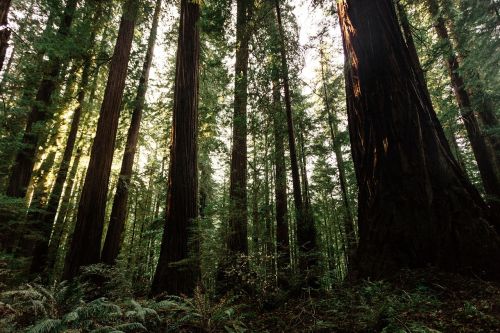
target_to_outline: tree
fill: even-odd
[[[77,106],[74,111],[60,166],[57,172],[55,181],[49,196],[48,201],[43,213],[40,217],[39,228],[42,234],[33,251],[32,265],[30,269],[31,273],[41,273],[46,267],[50,236],[63,190],[67,177],[74,148],[76,143],[78,131],[83,110],[83,106],[85,99],[87,86],[88,86],[91,73],[93,47],[100,24],[94,24],[87,43],[88,48],[83,57],[83,67],[77,95]],[[92,22],[99,22],[102,14],[102,3],[97,3],[96,11],[92,16]]]
[[[356,248],[356,236],[354,223],[354,219],[352,215],[351,206],[349,200],[348,186],[347,181],[344,158],[342,154],[342,148],[338,138],[338,128],[334,118],[334,111],[330,98],[327,86],[326,67],[326,60],[322,49],[320,49],[320,57],[321,77],[323,88],[323,99],[328,119],[328,125],[332,143],[332,147],[335,155],[338,172],[338,176],[341,190],[342,200],[345,210],[344,225],[346,236],[346,245],[347,251],[346,255],[348,263]]]
[[[302,254],[300,260],[300,269],[304,273],[315,265],[315,261],[313,257],[313,252],[316,246],[316,238],[314,224],[311,212],[305,206],[303,202],[300,176],[295,137],[295,130],[294,128],[288,72],[288,67],[286,55],[284,31],[282,21],[280,5],[278,0],[275,0],[275,6],[280,42],[281,72],[281,77],[283,85],[287,124],[289,146],[291,163],[293,192],[297,224],[297,239],[299,248]],[[315,285],[314,279],[307,281],[308,284]]]
[[[4,27],[0,32],[0,71],[2,70],[5,59],[6,53],[11,32],[7,26],[8,22],[8,15],[11,3],[11,0],[2,0],[0,3],[0,26]]]
[[[444,46],[446,51],[446,64],[448,68],[450,79],[459,108],[478,167],[484,188],[486,193],[494,198],[491,204],[496,214],[500,214],[500,202],[496,201],[500,199],[500,176],[497,171],[496,160],[493,151],[486,141],[472,107],[471,99],[465,85],[464,80],[460,72],[460,65],[450,40],[445,22],[439,11],[438,3],[434,0],[427,0],[427,5],[430,13],[435,20],[434,28],[441,42]],[[500,223],[495,223],[496,226],[500,232]]]
[[[197,154],[198,114],[199,56],[200,51],[199,30],[200,4],[189,0],[181,0],[181,6],[174,93],[173,123],[172,127],[167,208],[166,218],[159,259],[151,289],[151,293],[156,295],[162,293],[192,295],[195,287],[199,280],[199,260],[198,256],[199,246],[197,236],[198,198],[198,158]]]
[[[101,260],[105,263],[110,264],[114,263],[119,253],[123,231],[125,225],[129,187],[130,181],[139,134],[140,124],[144,107],[146,93],[148,86],[149,75],[152,63],[162,2],[161,0],[157,0],[153,16],[153,20],[148,42],[147,49],[134,103],[134,110],[132,114],[132,118],[128,132],[126,144],[116,191],[114,199],[108,228],[104,245],[101,256]]]
[[[56,81],[58,78],[62,68],[63,60],[58,54],[54,54],[49,60],[46,71],[43,74],[43,78],[37,90],[36,97],[27,120],[26,126],[22,141],[23,146],[17,153],[15,162],[11,172],[7,189],[7,196],[24,198],[31,178],[39,144],[40,131],[37,127],[48,118],[52,95],[57,87]],[[61,18],[61,22],[57,34],[61,44],[69,34],[75,11],[79,0],[68,0]]]
[[[358,207],[358,219],[360,240],[356,256],[355,269],[358,276],[385,277],[401,268],[424,267],[429,264],[452,271],[464,271],[473,268],[493,274],[499,274],[496,261],[500,253],[498,236],[486,220],[487,208],[476,189],[469,183],[452,154],[436,115],[423,89],[419,84],[415,66],[404,43],[392,1],[345,0],[338,3],[338,7],[346,59],[346,85],[349,127],[352,150],[359,190]]]
[[[235,81],[234,90],[233,134],[232,141],[230,176],[230,182],[229,199],[230,197],[229,225],[227,237],[227,246],[231,256],[239,254],[248,255],[247,227],[248,222],[247,193],[247,122],[248,76],[249,42],[251,35],[250,22],[253,9],[253,0],[237,0],[236,45]]]
[[[134,32],[135,25],[139,4],[138,0],[128,0],[124,3],[123,12],[111,64],[94,140],[92,147],[89,163],[78,209],[77,221],[65,265],[63,279],[71,279],[77,275],[80,266],[97,263],[100,259],[101,239],[104,223],[104,218],[108,188],[121,104]]]

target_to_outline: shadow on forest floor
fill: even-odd
[[[0,332],[223,332],[235,333],[250,332],[473,332],[500,332],[500,288],[498,284],[477,279],[425,270],[415,271],[404,271],[390,281],[362,281],[352,285],[340,284],[321,294],[298,297],[293,297],[283,292],[253,296],[227,296],[214,300],[197,290],[193,298],[169,297],[158,300],[139,298],[134,300],[119,281],[113,281],[114,290],[109,289],[106,295],[90,300],[87,295],[95,291],[95,287],[85,283],[60,283],[51,287],[45,287],[35,283],[27,284],[0,293]]]

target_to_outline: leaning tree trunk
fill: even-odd
[[[404,41],[398,23],[392,0],[344,0],[338,3],[338,9],[346,58],[346,86],[349,127],[353,157],[359,189],[358,219],[360,240],[355,260],[355,272],[362,277],[379,277],[388,276],[401,268],[425,267],[431,265],[453,271],[466,271],[473,268],[475,273],[485,271],[493,275],[499,273],[498,259],[500,255],[500,244],[498,236],[486,219],[488,208],[482,200],[477,190],[469,183],[452,154],[441,126],[423,88],[419,85],[417,72]]]
[[[88,44],[88,49],[84,57],[80,83],[77,96],[77,106],[74,111],[65,147],[60,165],[56,175],[56,179],[43,214],[40,221],[40,229],[42,233],[40,240],[35,245],[30,272],[33,273],[42,273],[46,267],[50,236],[59,204],[64,185],[66,181],[71,160],[76,141],[85,99],[87,86],[88,86],[91,73],[92,57],[92,50],[99,27],[96,23],[91,32]],[[96,12],[93,16],[93,21],[98,22],[102,13],[102,7],[99,2]]]
[[[48,115],[52,100],[52,96],[57,86],[56,82],[59,76],[62,67],[63,61],[59,56],[53,56],[50,60],[39,87],[31,111],[28,116],[26,127],[22,141],[23,146],[17,154],[15,162],[13,166],[6,193],[8,196],[21,198],[25,196],[31,177],[36,159],[36,154],[38,149],[40,134],[37,125],[46,120]],[[79,0],[68,0],[62,17],[62,21],[57,33],[62,43],[65,37],[69,34],[75,11]]]
[[[440,40],[446,48],[446,64],[448,68],[452,86],[468,136],[478,167],[486,194],[494,198],[490,202],[495,215],[500,216],[500,199],[500,175],[497,174],[495,157],[491,148],[487,143],[478,123],[476,116],[473,111],[469,94],[466,89],[464,81],[460,73],[459,63],[448,34],[444,19],[440,14],[438,5],[435,0],[427,0],[429,11],[435,20],[435,30]],[[500,222],[496,223],[497,231],[500,231]]]
[[[199,212],[197,206],[198,185],[197,158],[198,104],[199,66],[199,55],[200,51],[199,30],[200,4],[188,0],[182,0],[177,54],[172,133],[172,140],[169,175],[168,205],[160,255],[152,286],[152,294],[159,294],[163,292],[177,295],[181,294],[192,295],[195,287],[199,281],[199,244],[196,220]]]
[[[65,189],[59,204],[57,218],[54,223],[52,234],[47,248],[47,252],[44,267],[46,275],[50,275],[54,267],[57,252],[59,248],[64,230],[67,213],[69,209],[71,196],[74,189],[74,181],[76,177],[80,160],[82,153],[81,149],[78,149],[74,158],[72,167],[69,172],[68,179]],[[34,260],[32,263],[32,271],[36,271],[35,262]],[[40,271],[43,269],[38,269],[36,270]]]
[[[0,32],[0,71],[2,70],[5,59],[6,53],[11,32],[7,27],[8,21],[8,15],[10,7],[11,0],[0,0],[0,26],[4,27]]]
[[[303,203],[302,193],[299,168],[295,138],[295,134],[291,103],[291,97],[288,74],[288,66],[287,64],[284,31],[282,23],[280,6],[278,0],[276,0],[275,5],[280,41],[281,73],[284,89],[284,96],[287,122],[288,136],[291,164],[293,192],[297,224],[297,239],[299,248],[301,252],[300,259],[300,268],[303,274],[315,265],[315,261],[312,254],[315,249],[316,242],[315,231],[312,219],[307,217],[308,214]],[[307,284],[314,284],[313,278]]]
[[[149,75],[152,63],[159,19],[160,15],[162,0],[157,0],[153,17],[153,20],[146,53],[141,75],[134,104],[134,110],[132,116],[131,123],[128,132],[126,144],[116,191],[111,212],[109,226],[107,232],[105,241],[101,256],[101,261],[108,264],[113,264],[118,256],[125,224],[130,181],[131,179],[137,143],[138,142],[140,125],[142,114],[144,108],[145,98],[148,86]]]
[[[107,195],[112,162],[121,104],[134,32],[139,3],[137,0],[128,0],[124,5],[122,17],[107,82],[88,167],[78,209],[77,220],[69,251],[67,256],[63,275],[63,279],[70,279],[77,275],[80,266],[89,265],[100,261],[101,238],[103,230]]]

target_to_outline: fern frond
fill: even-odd
[[[66,328],[62,321],[58,319],[45,319],[27,330],[27,333],[56,333],[63,332]]]

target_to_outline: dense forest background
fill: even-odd
[[[287,332],[495,332],[500,330],[500,122],[500,29],[500,3],[496,0],[163,0],[0,0],[0,332]]]

